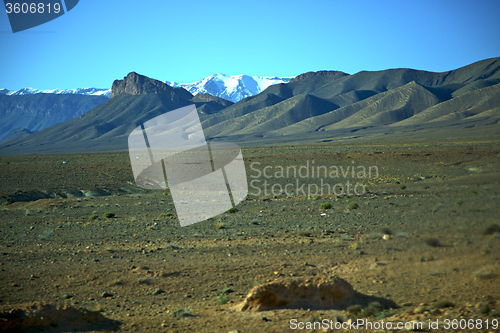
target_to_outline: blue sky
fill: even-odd
[[[13,35],[6,12],[0,11],[0,88],[17,89],[28,87],[43,89],[88,87],[109,88],[115,79],[120,79],[132,71],[160,80],[169,80],[183,83],[194,82],[214,73],[259,75],[294,76],[308,71],[327,70],[338,70],[353,74],[362,70],[380,70],[403,67],[440,72],[457,68],[483,59],[500,56],[500,1],[438,1],[349,1],[296,1],[292,0],[282,1],[178,1],[80,0],[79,4],[67,14],[40,26]]]

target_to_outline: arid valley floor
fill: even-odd
[[[392,330],[379,328],[379,332],[406,331],[394,328],[397,322],[423,322],[423,331],[436,332],[463,331],[499,332],[500,328],[500,148],[498,140],[423,141],[403,144],[335,144],[250,148],[242,149],[249,181],[266,179],[257,175],[266,165],[273,171],[268,183],[284,185],[297,179],[274,177],[275,166],[334,166],[377,166],[379,175],[353,180],[366,185],[366,193],[361,196],[329,193],[308,196],[298,191],[265,195],[250,187],[248,197],[232,212],[181,229],[169,191],[146,191],[135,186],[127,152],[54,155],[0,156],[0,330],[35,332],[97,331],[142,332],[279,332],[312,331],[291,328],[291,319],[303,323],[327,320],[348,322],[360,317],[394,323]],[[384,309],[359,313],[354,308],[324,309],[278,309],[258,312],[234,310],[254,286],[270,281],[343,278],[359,293],[379,302]],[[320,327],[316,332],[357,331]],[[321,182],[319,178],[298,178],[307,184]],[[429,321],[439,320],[439,329],[427,329]],[[334,184],[347,181],[342,177],[324,180]],[[331,209],[322,208],[323,203],[331,203]],[[29,318],[38,308],[41,312]]]

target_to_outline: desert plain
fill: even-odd
[[[374,331],[385,332],[413,331],[409,324],[422,323],[421,332],[498,332],[500,316],[500,146],[497,138],[374,143],[364,142],[246,147],[242,149],[250,192],[237,209],[186,227],[180,226],[169,190],[144,190],[135,185],[128,152],[112,152],[48,155],[0,156],[0,329],[9,332],[292,332],[363,332],[367,327],[335,326],[334,322],[350,324],[360,319],[386,323]],[[239,307],[254,286],[291,281],[304,284],[313,279],[330,280],[340,278],[350,284],[359,297],[329,308],[279,306],[261,311],[242,311]],[[313,166],[376,167],[371,174],[361,177],[341,173],[338,177],[277,175],[278,167]],[[307,192],[308,184],[359,182],[358,193]],[[304,185],[305,193],[293,185],[287,193],[278,190],[297,181]],[[263,192],[264,181],[274,185],[275,191]],[[438,327],[429,328],[429,323],[437,321]],[[397,322],[407,326],[396,329]]]

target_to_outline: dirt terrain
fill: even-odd
[[[457,140],[394,144],[328,144],[312,146],[259,147],[243,149],[249,185],[249,195],[235,210],[187,227],[180,228],[170,191],[147,191],[135,186],[127,152],[53,155],[0,156],[0,330],[35,332],[97,331],[146,332],[293,332],[295,323],[314,328],[314,322],[331,321],[332,327],[316,326],[316,332],[364,331],[364,327],[336,329],[334,322],[351,324],[359,318],[393,324],[393,328],[378,327],[378,332],[398,332],[397,323],[422,322],[424,331],[435,332],[463,331],[500,332],[500,146],[498,140],[462,141]],[[239,311],[238,306],[253,287],[267,283],[301,283],[314,278],[325,280],[340,278],[348,282],[360,297],[351,301],[350,305],[316,309],[286,307],[264,311]],[[366,193],[311,193],[306,188],[314,189],[321,181],[336,184],[349,182],[366,185]],[[356,173],[327,177],[318,166],[333,167],[355,167]],[[280,166],[291,171],[307,166],[308,176],[279,174]],[[264,193],[264,181],[273,186],[275,193]],[[428,329],[429,320],[438,323],[438,329]],[[290,191],[278,193],[291,183]]]

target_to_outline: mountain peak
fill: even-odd
[[[330,78],[341,77],[349,75],[349,74],[339,71],[323,71],[311,72],[313,71],[302,74],[301,74],[290,80],[290,82],[294,82],[305,79],[311,77],[321,77],[326,78],[326,77]]]
[[[111,98],[115,97],[122,94],[136,95],[145,94],[167,94],[172,96],[180,93],[182,98],[192,98],[191,94],[183,89],[177,89],[173,88],[167,84],[158,80],[152,79],[134,72],[130,72],[123,80],[115,80],[112,85],[111,92]]]
[[[194,95],[207,93],[233,102],[237,102],[244,98],[258,94],[270,86],[276,84],[289,82],[291,78],[287,77],[265,76],[267,77],[257,76],[251,76],[243,74],[237,75],[228,75],[221,73],[216,73],[196,82],[184,84],[180,84],[172,81],[163,81],[173,87],[183,87]]]

